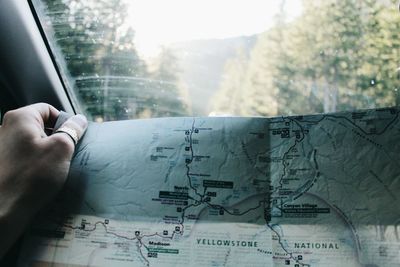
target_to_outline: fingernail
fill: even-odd
[[[80,126],[84,129],[87,127],[88,123],[88,122],[85,116],[80,114],[73,116],[69,119],[71,120],[78,124]]]

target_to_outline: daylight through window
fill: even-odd
[[[400,101],[399,91],[400,29],[400,15],[397,9],[397,1],[371,0],[364,1],[348,0],[315,0],[235,1],[223,0],[183,1],[175,0],[167,1],[145,0],[130,1],[118,0],[33,0],[34,6],[69,91],[78,99],[83,110],[95,121],[174,116],[204,116],[211,115],[262,116],[320,113],[398,105]]]

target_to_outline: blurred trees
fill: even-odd
[[[161,50],[157,58],[150,63],[152,63],[149,69],[151,70],[151,76],[153,80],[158,81],[158,84],[154,86],[157,89],[154,95],[155,99],[148,105],[152,104],[159,117],[162,113],[165,116],[180,116],[187,115],[188,110],[190,109],[188,91],[179,75],[181,71],[179,67],[179,60],[174,54],[172,50],[165,47],[161,47]],[[181,111],[187,111],[184,113]]]
[[[284,7],[276,19],[276,26],[260,35],[249,57],[245,57],[239,53],[236,59],[228,61],[219,91],[216,95],[213,105],[215,111],[240,115],[259,115],[270,116],[280,114],[294,114],[328,112],[339,110],[373,107],[392,106],[400,103],[400,99],[397,93],[399,86],[399,69],[400,37],[398,32],[400,21],[396,1],[369,0],[365,1],[351,0],[303,0],[303,15],[290,22],[285,18]]]
[[[64,61],[58,64],[64,74],[69,74],[68,80],[73,82],[74,89],[80,99],[85,110],[96,119],[105,120],[111,120],[144,117],[155,117],[184,115],[188,113],[186,101],[182,96],[183,89],[182,84],[178,83],[177,73],[170,72],[167,77],[164,69],[159,69],[154,73],[150,73],[146,62],[139,57],[134,44],[134,30],[126,25],[127,11],[127,3],[120,0],[96,0],[87,1],[65,0],[43,0],[46,12],[45,16],[50,22],[44,27],[52,27],[45,31],[52,30],[57,45],[51,48],[55,51],[61,50],[59,55],[64,55]],[[164,65],[174,64],[172,59],[165,59],[165,55],[161,54],[159,61]],[[162,97],[168,95],[167,101]]]
[[[236,56],[227,60],[218,91],[211,106],[218,113],[252,116],[256,115],[271,116],[275,115],[329,112],[340,110],[389,106],[400,104],[399,84],[400,34],[400,17],[395,0],[303,0],[303,15],[289,21],[286,17],[283,0],[281,11],[275,18],[275,26],[258,36],[257,42],[250,54],[239,49]],[[85,108],[93,117],[106,120],[185,115],[189,113],[190,105],[184,84],[179,77],[179,63],[172,51],[164,47],[158,58],[149,63],[141,59],[134,45],[134,31],[126,26],[127,2],[122,0],[79,1],[75,0],[41,0],[47,6],[46,11],[50,23],[45,25],[47,33],[52,29],[57,46],[51,48],[66,57],[58,63],[63,73],[69,73],[75,89]]]
[[[244,90],[242,90],[245,79],[244,75],[247,69],[247,55],[243,49],[238,49],[236,52],[236,57],[227,60],[225,64],[224,71],[221,80],[220,90],[214,95],[214,100],[211,104],[211,110],[217,110],[221,113],[226,114],[241,114],[240,105],[238,105],[239,101],[245,98],[244,94]]]

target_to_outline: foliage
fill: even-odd
[[[261,34],[249,58],[245,59],[241,55],[227,63],[225,77],[215,98],[214,109],[222,113],[226,112],[227,103],[218,96],[228,91],[235,92],[236,99],[230,102],[228,111],[234,111],[235,115],[265,115],[314,113],[363,108],[390,106],[400,104],[397,91],[399,87],[398,68],[400,41],[398,30],[400,23],[400,16],[397,11],[396,0],[391,2],[375,0],[362,1],[350,0],[320,0],[310,1],[304,0],[303,5],[303,15],[288,23],[283,9],[277,18],[275,27]]]
[[[183,115],[187,113],[187,107],[181,95],[181,85],[177,83],[177,73],[172,73],[167,77],[157,77],[148,70],[147,63],[141,59],[136,50],[134,43],[134,32],[132,28],[126,26],[127,10],[127,3],[121,0],[94,0],[88,1],[66,0],[44,0],[47,18],[50,20],[56,45],[52,50],[61,50],[59,54],[65,56],[64,60],[58,59],[59,67],[63,69],[63,73],[69,73],[68,81],[73,81],[74,91],[77,92],[82,104],[88,113],[97,120],[111,120],[144,117],[158,117],[176,115]],[[164,101],[160,96],[168,93],[168,99]],[[160,58],[164,65],[169,65],[165,58]],[[167,81],[168,86],[159,85]],[[168,80],[156,80],[164,78]]]

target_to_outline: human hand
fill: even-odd
[[[8,112],[4,116],[3,124],[0,128],[0,259],[22,233],[29,222],[40,209],[52,200],[62,187],[67,177],[75,145],[73,139],[65,133],[58,133],[48,136],[45,131],[45,127],[53,127],[60,111],[47,104],[41,103],[28,106]],[[87,129],[87,119],[81,115],[75,115],[67,120],[62,126],[70,128],[76,131],[79,140]]]

